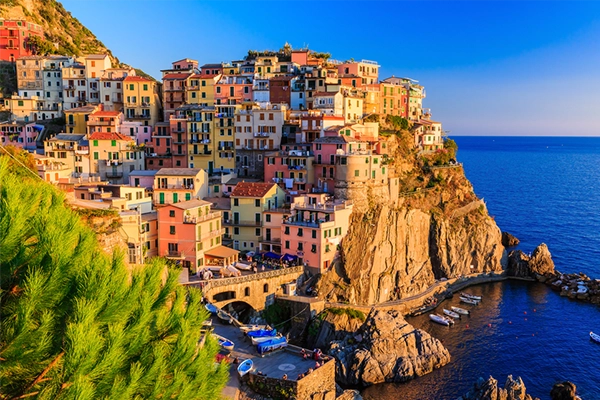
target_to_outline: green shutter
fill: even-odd
[[[111,140],[111,146],[116,146],[116,140]]]
[[[161,192],[160,194],[159,192],[159,203],[161,204],[165,204],[165,194]]]
[[[186,193],[185,196],[186,201],[192,200],[191,199],[191,193]]]
[[[98,160],[99,159],[99,155],[98,152],[94,152],[94,160]]]
[[[93,140],[93,144],[94,146],[98,146],[98,140]]]
[[[177,193],[173,193],[173,203],[177,203],[178,201],[178,195]]]

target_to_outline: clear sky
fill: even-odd
[[[286,41],[295,47],[309,46],[312,50],[330,52],[335,60],[365,59],[378,61],[381,65],[380,79],[395,75],[418,79],[428,90],[424,106],[432,108],[433,118],[442,122],[451,135],[553,135],[600,136],[600,2],[552,1],[517,2],[466,1],[462,2],[398,1],[268,1],[264,2],[219,0],[211,1],[176,0],[63,0],[63,5],[86,26],[121,60],[160,79],[160,70],[170,67],[170,62],[187,57],[197,59],[200,64],[240,59],[250,50],[279,49]]]

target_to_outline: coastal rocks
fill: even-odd
[[[596,304],[600,304],[600,279],[591,279],[586,275],[581,273],[577,274],[564,274],[557,272],[552,276],[548,277],[545,283],[549,285],[554,290],[559,291],[561,296],[567,297]]]
[[[508,267],[507,272],[509,276],[524,278],[535,278],[545,281],[547,277],[553,275],[555,272],[553,260],[546,244],[542,243],[536,248],[531,256],[527,255],[520,250],[511,251],[508,257]],[[546,278],[542,278],[544,275]]]
[[[498,381],[491,376],[486,380],[480,378],[474,385],[473,389],[457,400],[539,400],[526,393],[526,388],[521,378],[513,379],[512,375],[508,375],[504,388],[498,387]]]
[[[328,353],[337,360],[336,379],[340,384],[352,386],[365,386],[385,382],[403,382],[428,373],[450,362],[450,354],[440,341],[420,329],[416,329],[405,321],[401,314],[395,311],[373,311],[362,326],[357,332],[348,335],[342,340],[334,341]]]
[[[556,383],[550,392],[551,400],[581,400],[576,394],[576,385],[568,381],[564,381],[566,382]]]
[[[502,232],[502,243],[504,247],[513,247],[519,244],[520,240],[511,234],[507,232]]]

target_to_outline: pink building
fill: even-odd
[[[215,105],[225,104],[240,104],[244,102],[252,102],[252,88],[253,84],[252,80],[248,77],[240,75],[223,75],[219,80],[215,86]]]
[[[310,143],[322,136],[323,130],[332,126],[344,124],[344,118],[341,116],[328,115],[316,110],[309,110],[309,111],[302,113],[300,117],[300,130],[296,135],[296,143]]]
[[[286,202],[290,202],[292,197],[298,194],[309,193],[312,189],[314,185],[314,171],[313,163],[314,159],[311,144],[303,144],[305,145],[281,146],[283,150],[266,154],[263,160],[264,164],[264,178],[267,183],[275,182],[286,191]]]
[[[291,215],[284,220],[281,229],[282,252],[299,257],[301,262],[314,273],[321,273],[327,271],[331,266],[333,260],[338,252],[338,246],[343,238],[347,233],[349,225],[349,219],[352,212],[352,203],[347,201],[330,201],[328,195],[324,194],[308,194],[310,195],[297,197],[291,205]]]
[[[175,114],[170,115],[169,124],[170,122],[170,130],[172,139],[171,146],[172,161],[173,167],[180,167],[187,168],[188,164],[187,153],[187,126],[188,128],[187,118],[184,112],[175,111]]]
[[[10,145],[28,150],[36,150],[36,139],[41,128],[36,128],[35,123],[15,122],[8,122],[0,123],[0,145],[6,146]]]
[[[160,122],[155,125],[151,140],[146,147],[146,170],[158,170],[162,168],[173,168],[172,149],[172,139],[170,131],[170,126],[169,122]]]

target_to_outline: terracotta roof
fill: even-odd
[[[261,198],[265,196],[272,187],[277,185],[274,183],[252,182],[239,182],[235,187],[231,195],[233,197],[244,197]]]
[[[191,73],[171,73],[163,76],[162,79],[176,79],[174,80],[181,79],[186,79],[189,75],[190,77]]]
[[[228,247],[222,245],[206,251],[204,251],[204,254],[212,257],[221,258],[228,258],[236,255],[240,253],[238,252],[240,251],[232,249]]]
[[[114,140],[129,141],[133,141],[133,139],[127,136],[114,132],[94,132],[89,138],[89,140]]]
[[[141,76],[128,76],[123,80],[128,81],[140,81],[153,82],[152,80]]]
[[[98,117],[104,117],[106,116],[111,117],[115,117],[122,113],[119,111],[107,111],[101,110],[103,111],[98,110],[100,111],[93,112],[91,115],[91,116]]]

